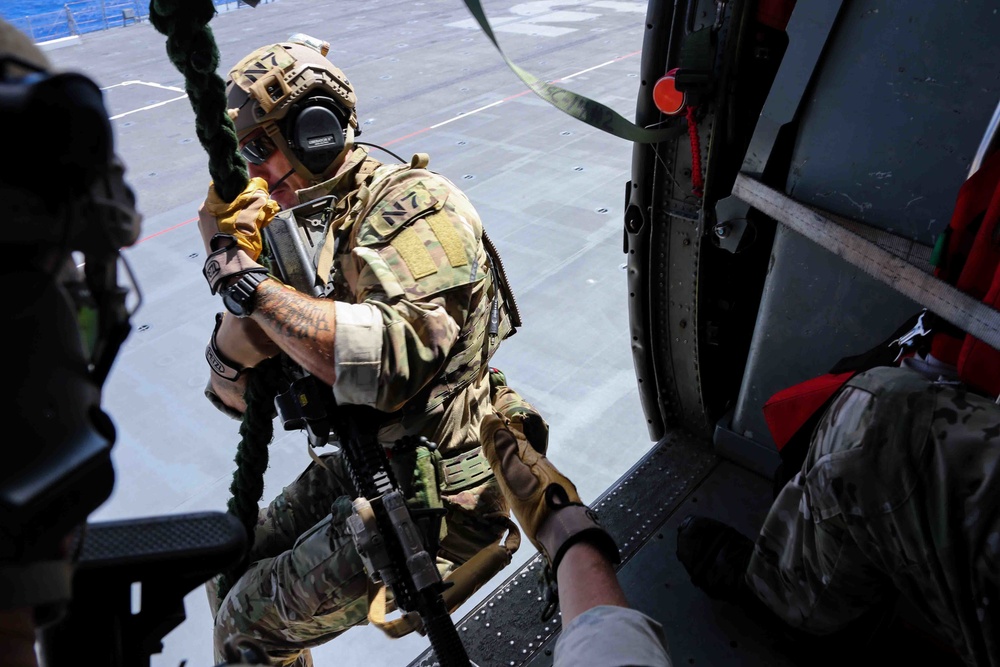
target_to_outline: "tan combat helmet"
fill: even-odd
[[[0,54],[9,54],[24,60],[40,69],[51,70],[51,65],[45,54],[38,48],[30,38],[14,26],[0,17]],[[14,73],[20,72],[23,76],[26,72],[14,69]]]
[[[353,147],[355,134],[360,134],[357,117],[355,92],[345,74],[325,57],[330,45],[298,32],[286,41],[261,47],[242,59],[231,71],[226,83],[228,113],[234,122],[238,137],[241,141],[258,128],[262,128],[269,139],[288,159],[295,171],[314,184],[331,176],[340,157]]]

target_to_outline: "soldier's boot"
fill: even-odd
[[[688,515],[678,527],[677,556],[687,571],[693,584],[714,599],[736,604],[759,623],[769,627],[785,640],[787,648],[793,653],[800,651],[814,663],[818,654],[827,655],[822,664],[843,664],[843,660],[857,658],[857,652],[875,644],[895,619],[895,600],[889,600],[872,608],[843,628],[831,634],[818,636],[788,625],[750,589],[745,577],[754,549],[754,541],[727,524],[707,517]]]
[[[714,599],[733,602],[744,602],[752,594],[745,582],[745,576],[754,548],[754,541],[728,525],[707,517],[688,515],[678,528],[677,545],[677,556],[687,571],[693,584]]]

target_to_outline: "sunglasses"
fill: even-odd
[[[262,133],[250,140],[240,148],[239,152],[248,163],[259,166],[265,162],[275,151],[277,147],[268,135]]]

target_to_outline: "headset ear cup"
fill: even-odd
[[[304,167],[314,174],[322,174],[342,152],[345,146],[345,135],[342,122],[335,112],[322,103],[314,103],[305,107],[290,120],[288,135],[292,150]]]

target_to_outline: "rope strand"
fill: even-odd
[[[217,192],[227,202],[233,201],[250,182],[246,164],[238,150],[238,141],[234,123],[227,113],[225,82],[216,74],[221,56],[208,23],[217,14],[212,0],[150,0],[150,23],[166,37],[167,56],[185,79],[185,88],[195,114],[196,135],[210,158],[208,168]],[[228,512],[237,517],[246,530],[249,547],[237,565],[219,577],[218,596],[220,603],[248,566],[264,486],[263,479],[269,460],[268,447],[273,437],[273,420],[276,415],[272,400],[281,380],[280,359],[264,361],[250,372],[245,398],[247,406],[240,429],[241,438],[235,458],[236,467],[230,489],[232,496],[227,505]]]
[[[152,0],[150,4],[150,23],[161,33],[167,37],[166,46],[168,57],[185,79],[185,88],[196,116],[196,134],[209,156],[209,171],[219,195],[227,202],[234,200],[244,189],[249,180],[246,164],[238,152],[238,141],[234,124],[226,112],[225,82],[217,73],[220,57],[218,48],[208,24],[217,12],[211,0]]]

